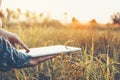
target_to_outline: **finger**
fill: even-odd
[[[42,57],[48,59],[53,58],[59,55],[60,54],[54,54],[50,55],[47,55]]]
[[[41,62],[45,61],[49,59],[55,58],[57,56],[55,55],[51,55],[47,56],[43,56],[39,57],[39,58]]]
[[[27,51],[25,52],[30,52],[29,48],[26,46],[28,45],[26,45],[22,42],[18,43]]]
[[[18,44],[22,46],[21,47],[25,49],[27,51],[25,52],[30,52],[29,48],[28,48],[26,44],[25,46],[25,44],[19,37],[18,39]]]

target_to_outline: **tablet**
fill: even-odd
[[[45,56],[45,55],[58,54],[71,52],[76,51],[80,51],[81,49],[81,48],[69,46],[61,45],[56,45],[52,46],[41,47],[35,48],[30,48],[30,52],[27,54],[30,55],[32,57]],[[17,50],[23,53],[25,53],[25,50],[21,49],[23,50]]]

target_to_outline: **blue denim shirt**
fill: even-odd
[[[30,56],[24,53],[19,52],[8,42],[10,41],[7,41],[4,37],[0,36],[0,71],[9,71],[14,68],[24,68],[29,66],[30,62]]]

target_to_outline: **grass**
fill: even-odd
[[[67,53],[57,57],[53,59],[48,60],[34,67],[17,70],[16,69],[13,71],[7,72],[9,73],[0,72],[0,77],[1,79],[6,78],[7,75],[8,80],[39,80],[40,78],[39,76],[41,72],[45,74],[46,76],[50,76],[50,80],[118,80],[120,79],[119,74],[120,76],[120,67],[119,69],[120,64],[120,60],[119,56],[120,50],[120,35],[119,37],[120,32],[118,29],[118,31],[111,29],[106,29],[102,30],[98,29],[77,29],[65,27],[61,28],[49,27],[41,27],[43,26],[33,24],[29,27],[25,25],[21,24],[19,24],[14,27],[3,27],[7,30],[15,33],[19,35],[21,38],[30,48],[35,47],[39,47],[44,46],[61,44],[64,45],[74,46],[82,48],[82,50],[78,52]]]

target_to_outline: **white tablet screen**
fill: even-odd
[[[70,52],[77,51],[81,50],[81,48],[74,47],[61,45],[56,45],[52,46],[41,47],[35,48],[31,48],[29,53],[28,54],[32,57],[45,56],[46,55],[57,54]],[[17,50],[24,53],[25,53],[25,50]]]

